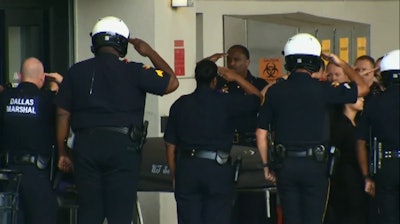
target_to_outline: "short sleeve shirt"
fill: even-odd
[[[61,85],[55,101],[57,105],[71,113],[71,125],[72,129],[76,129],[103,126],[119,126],[142,125],[143,121],[146,93],[151,93],[157,95],[163,95],[165,92],[169,83],[170,75],[141,63],[120,61],[118,57],[112,54],[100,54],[93,58],[80,62],[72,66],[69,70]]]
[[[399,111],[400,103],[400,90],[399,92],[400,87],[398,84],[387,89],[382,93],[373,98],[370,102],[366,107],[360,119],[360,122],[357,128],[357,139],[368,141],[370,136],[370,129],[373,137],[377,137],[378,141],[383,143],[384,150],[399,150],[400,148],[399,140],[400,130],[400,109]]]
[[[275,142],[283,144],[303,145],[304,144],[319,144],[329,142],[329,117],[330,105],[336,103],[354,103],[357,99],[357,86],[353,83],[344,83],[334,86],[326,82],[322,82],[312,78],[308,73],[294,73],[289,76],[287,80],[280,82],[270,87],[266,94],[265,102],[260,110],[258,124],[258,128],[269,130],[270,126],[275,132]]]
[[[208,87],[198,87],[192,94],[186,95],[179,98],[172,106],[170,110],[169,117],[164,137],[165,141],[176,145],[180,149],[193,148],[213,150],[220,150],[229,152],[232,145],[234,129],[233,120],[236,116],[258,108],[260,104],[260,98],[254,95],[243,95],[235,96],[231,94],[223,94]]]

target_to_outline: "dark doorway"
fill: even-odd
[[[61,74],[65,74],[69,66],[73,61],[73,19],[72,0],[20,0],[16,1],[6,0],[0,2],[0,84],[11,83],[15,85],[17,82],[17,74],[20,69],[21,62],[28,57],[36,57],[42,61],[46,72],[57,72]]]

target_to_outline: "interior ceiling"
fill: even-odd
[[[343,26],[347,27],[352,26],[357,26],[357,24],[365,26],[367,24],[358,23],[342,20],[334,19],[323,17],[316,16],[300,12],[295,13],[280,14],[260,15],[226,15],[229,16],[245,19],[252,20],[269,23],[292,26],[297,27],[310,26],[310,24],[321,26],[330,26],[334,27]],[[210,1],[212,0],[207,0]],[[224,0],[227,1],[229,0]],[[258,0],[261,1],[263,0]]]

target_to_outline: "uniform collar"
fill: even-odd
[[[312,79],[312,77],[310,76],[311,75],[305,72],[297,72],[290,74],[288,77],[288,79]]]
[[[196,93],[202,93],[215,92],[216,90],[209,87],[210,86],[203,85],[199,85],[201,86],[197,86],[195,90]]]
[[[248,69],[245,79],[246,79],[246,80],[252,83],[253,80],[255,80],[255,78]]]
[[[101,58],[113,58],[118,59],[120,58],[116,55],[111,53],[104,52],[100,52],[94,57]]]
[[[39,90],[39,89],[34,83],[28,82],[22,82],[18,84],[17,88],[21,88],[34,89]]]

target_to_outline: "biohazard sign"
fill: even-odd
[[[282,59],[278,58],[261,58],[263,59],[259,59],[259,76],[269,82],[273,81],[280,77],[282,77],[283,72]]]

